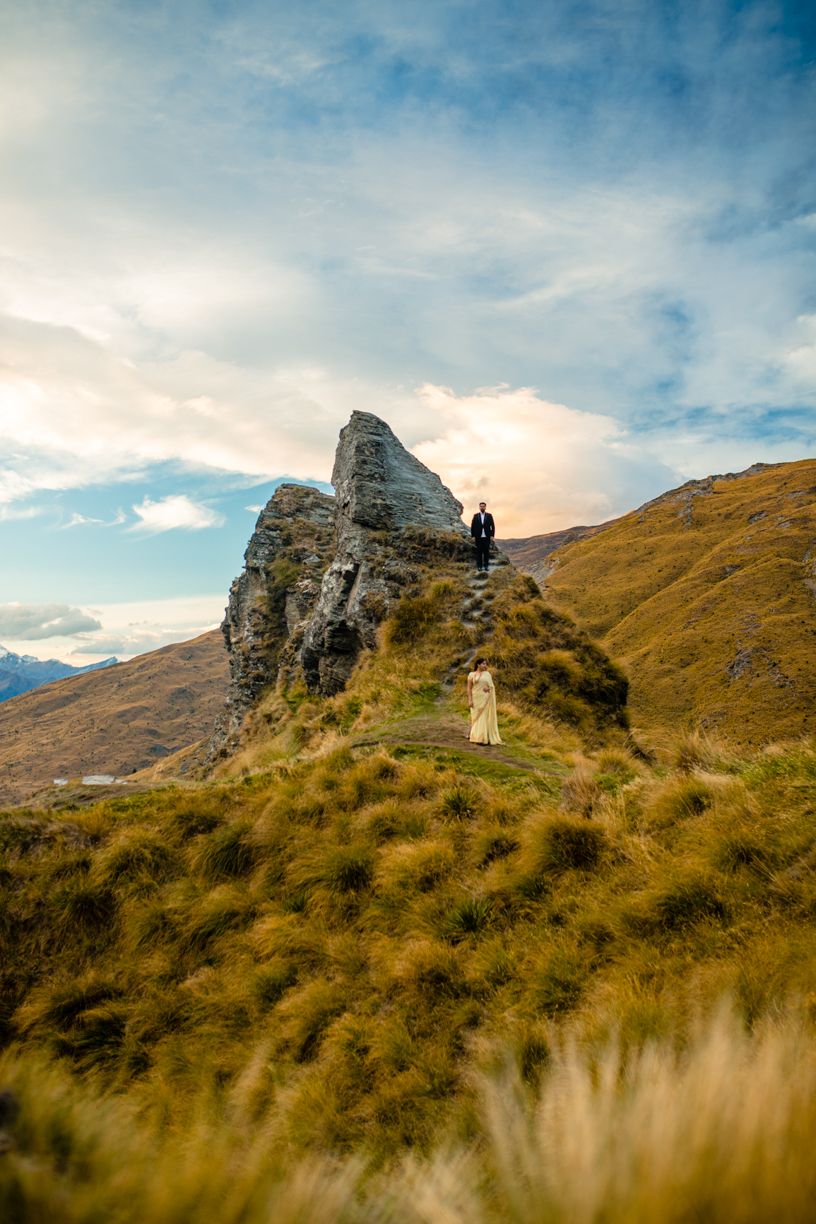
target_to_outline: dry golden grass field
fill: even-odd
[[[624,678],[590,640],[550,610],[530,581],[504,568],[479,585],[453,564],[400,603],[343,694],[320,700],[298,688],[269,693],[250,721],[241,751],[208,780],[164,782],[148,792],[48,811],[19,809],[0,815],[1,1086],[14,1095],[0,1100],[0,1216],[22,1222],[156,1221],[167,1224],[353,1221],[728,1221],[812,1219],[816,1109],[816,750],[806,739],[739,752],[701,733],[679,734],[653,754],[626,730]],[[488,650],[499,691],[500,751],[465,745],[464,672],[477,649]]]
[[[22,803],[50,784],[55,777],[71,778],[84,774],[128,775],[207,735],[224,700],[227,681],[227,660],[221,633],[215,630],[190,641],[172,645],[109,668],[54,682],[0,704],[0,804]]]
[[[547,597],[601,642],[624,667],[630,680],[630,708],[634,728],[654,738],[669,728],[702,726],[746,748],[816,731],[816,460],[767,466],[751,474],[696,482],[667,494],[596,532],[549,554],[549,537],[516,542],[507,549],[518,562],[546,579]]]

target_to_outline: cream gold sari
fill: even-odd
[[[471,726],[469,738],[471,742],[482,744],[501,744],[497,721],[497,713],[495,688],[489,671],[471,673],[472,689]]]

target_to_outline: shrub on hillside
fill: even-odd
[[[478,794],[470,784],[460,782],[449,788],[442,794],[440,805],[443,814],[458,820],[464,820],[472,818],[478,809]]]
[[[561,807],[576,812],[582,816],[589,817],[605,793],[599,783],[591,766],[585,762],[581,762],[564,780],[561,787]]]
[[[754,833],[744,830],[736,830],[724,834],[714,846],[713,862],[721,871],[734,872],[747,867],[759,872],[767,872],[771,856],[769,850]]]
[[[281,957],[276,957],[258,969],[251,982],[252,993],[263,1006],[270,1007],[277,1003],[289,988],[295,984],[298,979],[298,973],[297,968],[292,962]]]
[[[581,996],[586,976],[586,969],[582,957],[573,949],[556,947],[548,956],[544,965],[535,982],[535,998],[542,1012],[548,1016],[557,1016],[574,1009]]]
[[[330,891],[342,894],[356,893],[366,890],[370,887],[373,877],[374,861],[371,847],[366,843],[335,846],[325,857],[324,862],[322,880]]]
[[[45,986],[33,994],[16,1016],[18,1030],[23,1032],[35,1030],[44,1035],[55,1052],[69,1058],[86,1069],[117,1061],[124,1038],[127,1014],[123,988],[119,983],[92,971],[76,982],[61,982]]]
[[[180,806],[171,811],[169,819],[170,827],[184,840],[198,835],[209,833],[224,822],[223,805],[218,798],[211,799],[200,793],[194,801],[189,799]]]
[[[673,766],[682,772],[688,773],[697,769],[713,771],[726,767],[730,762],[730,756],[724,745],[708,732],[695,729],[685,733],[676,740],[671,753],[671,759]]]
[[[477,836],[474,846],[475,860],[479,867],[486,867],[494,862],[507,858],[519,848],[519,841],[514,834],[499,824],[491,824],[481,830]]]
[[[615,793],[622,787],[633,781],[641,772],[641,768],[629,751],[616,748],[606,748],[598,754],[596,780],[601,789],[609,793]]]
[[[248,943],[256,956],[265,961],[284,961],[294,967],[298,973],[312,972],[324,969],[328,961],[324,928],[307,925],[299,914],[288,913],[278,914],[273,913],[260,918],[253,925],[248,933]]]
[[[351,901],[370,889],[374,872],[374,851],[369,841],[353,840],[346,843],[326,840],[316,843],[307,851],[302,852],[287,871],[287,883],[292,891],[303,891],[307,908],[317,906],[322,902]]]
[[[123,988],[115,979],[92,970],[73,980],[42,984],[29,998],[18,1013],[19,1028],[24,1032],[38,1024],[54,1026],[61,1030],[73,1023],[81,1013],[122,996]]]
[[[420,806],[407,801],[391,798],[363,809],[358,818],[356,825],[364,834],[368,834],[380,843],[400,838],[416,839],[426,835],[428,826],[427,815]]]
[[[460,996],[464,985],[462,971],[454,951],[442,941],[425,938],[417,938],[403,943],[390,971],[391,978],[405,988],[415,992],[428,999],[440,996]]]
[[[343,1011],[346,1005],[343,991],[337,982],[318,979],[288,993],[285,999],[278,1005],[277,1016],[280,1028],[280,1046],[298,1063],[309,1061],[317,1052],[322,1037],[330,1022]]]

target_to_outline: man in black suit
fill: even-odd
[[[479,502],[479,513],[474,514],[471,525],[471,535],[475,541],[477,557],[477,572],[487,572],[489,567],[490,542],[495,535],[495,526],[493,516],[486,512],[486,502]]]

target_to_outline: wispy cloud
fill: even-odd
[[[154,501],[147,497],[139,504],[132,507],[139,521],[130,530],[158,533],[176,529],[189,530],[199,530],[222,526],[224,522],[223,515],[209,507],[194,502],[185,495],[173,495]]]
[[[68,520],[60,526],[65,530],[72,528],[85,526],[109,528],[121,525],[126,522],[126,516],[123,511],[118,511],[111,519],[104,519],[83,514],[79,512],[73,512]]]
[[[43,507],[35,505],[30,506],[0,503],[0,523],[11,522],[20,522],[37,518],[44,513]]]

